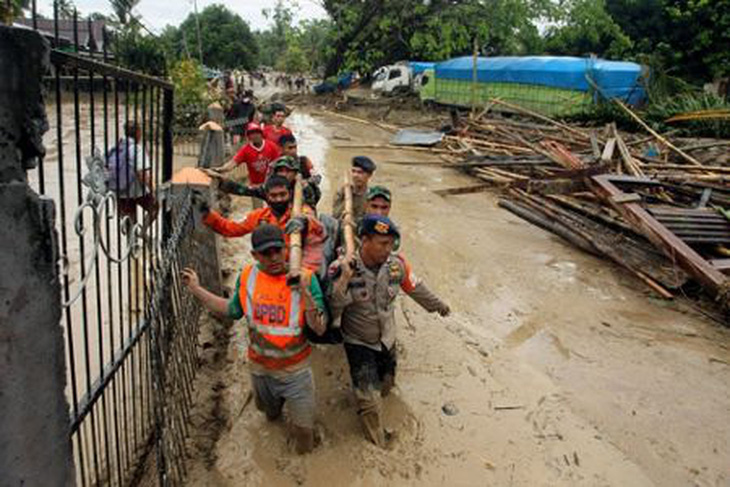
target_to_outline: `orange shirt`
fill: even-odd
[[[254,229],[265,222],[279,227],[284,232],[291,215],[291,209],[278,218],[270,208],[266,207],[249,212],[242,222],[235,222],[224,217],[215,211],[211,211],[203,218],[203,223],[217,233],[227,238],[241,237],[253,232]],[[304,268],[313,271],[317,271],[322,263],[322,255],[324,243],[328,236],[324,227],[320,221],[315,218],[313,210],[307,206],[303,206],[303,212],[308,220],[307,230],[303,242],[303,249],[302,264]],[[290,243],[290,236],[285,233],[284,237],[288,250]]]

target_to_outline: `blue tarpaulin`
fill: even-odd
[[[412,70],[414,76],[420,74],[428,69],[432,69],[436,66],[437,62],[410,61],[408,62],[408,63]]]
[[[477,78],[479,82],[490,83],[516,83],[547,86],[579,91],[590,91],[591,87],[588,78],[592,79],[599,88],[600,92],[611,98],[615,97],[624,99],[632,103],[639,101],[645,93],[640,85],[642,67],[637,63],[612,61],[591,58],[538,56],[527,57],[477,57]],[[473,80],[473,57],[467,56],[437,63],[435,67],[436,79]]]

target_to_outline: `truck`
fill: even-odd
[[[380,67],[372,75],[373,80],[372,87],[373,91],[387,95],[403,93],[417,93],[419,89],[425,69],[432,69],[435,63],[425,62],[418,62],[408,61]]]

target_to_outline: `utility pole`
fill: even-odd
[[[197,4],[197,0],[193,0],[195,15],[197,34],[199,61],[202,66],[203,64],[203,57],[202,48],[201,31],[200,27],[199,14]]]
[[[478,72],[477,68],[478,56],[479,51],[478,48],[478,38],[475,34],[473,41],[473,58],[472,75],[471,96],[471,100],[472,114],[475,114],[477,97],[477,92]]]

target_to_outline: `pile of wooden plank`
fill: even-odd
[[[730,309],[730,219],[730,201],[730,140],[689,140],[657,133],[629,108],[617,103],[643,131],[636,133],[621,132],[613,123],[599,128],[587,128],[559,121],[499,100],[493,100],[489,107],[465,117],[455,117],[453,112],[448,120],[433,120],[420,126],[448,130],[443,142],[433,147],[409,147],[408,151],[429,152],[443,161],[384,161],[397,164],[447,166],[464,171],[481,181],[476,185],[435,190],[441,196],[464,194],[496,188],[500,193],[499,205],[524,219],[561,237],[587,252],[607,258],[634,275],[660,296],[670,299],[676,294],[708,295],[714,299],[727,317]],[[403,127],[324,110],[322,115],[333,116],[376,127],[393,134]],[[340,145],[336,147],[405,150],[402,146],[381,144]]]
[[[651,129],[631,110],[622,106],[647,133],[632,134],[619,131],[613,123],[599,129],[589,129],[560,122],[515,106],[494,101],[513,112],[512,116],[489,114],[488,110],[464,119],[443,142],[438,155],[452,166],[477,177],[483,183],[469,188],[442,190],[439,194],[459,194],[495,186],[502,191],[499,205],[522,218],[563,238],[587,252],[607,258],[626,269],[663,297],[670,298],[690,282],[698,284],[727,311],[730,307],[730,282],[726,274],[730,269],[730,221],[723,210],[730,209],[730,142],[721,140],[674,142]]]

